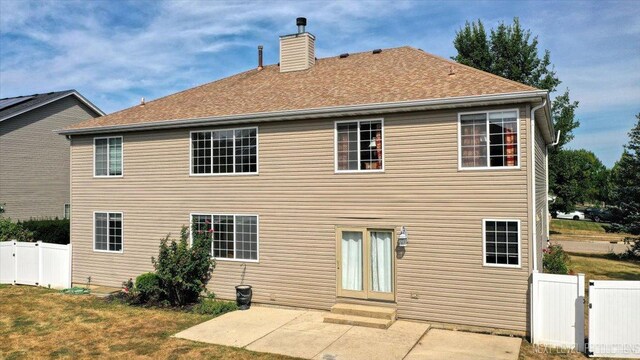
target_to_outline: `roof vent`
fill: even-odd
[[[372,52],[372,54],[380,54],[382,51],[382,49],[374,49]]]
[[[342,58],[347,58],[349,55],[349,53],[342,53],[344,54],[340,54],[339,57],[339,58],[344,59]]]
[[[298,28],[298,33],[300,34],[305,32],[305,28],[307,24],[307,19],[304,17],[299,17],[297,18],[296,19],[296,24]]]

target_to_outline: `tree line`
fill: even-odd
[[[580,126],[580,122],[576,117],[576,111],[580,102],[570,99],[570,89],[566,88],[554,98],[551,105],[553,121],[556,131],[561,131],[557,146],[549,148],[549,188],[554,199],[550,204],[550,211],[572,212],[578,204],[591,203],[611,206],[619,210],[621,230],[637,236],[640,235],[640,113],[636,115],[636,124],[629,134],[629,142],[624,148],[622,156],[610,170],[605,166],[594,153],[586,149],[569,149],[565,147],[574,137],[573,131]],[[554,93],[561,83],[552,64],[550,51],[546,50],[540,56],[537,36],[532,36],[531,31],[523,29],[518,18],[514,18],[512,25],[502,23],[488,33],[481,20],[466,23],[456,34],[453,42],[458,54],[451,58],[458,62],[499,76]]]

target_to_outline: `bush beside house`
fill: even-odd
[[[161,306],[167,306],[179,309],[189,309],[197,314],[219,315],[231,311],[237,310],[237,305],[233,302],[215,300],[214,295],[205,290],[215,266],[215,262],[210,256],[210,233],[193,231],[193,244],[189,245],[189,229],[183,226],[180,239],[176,240],[172,239],[168,236],[161,241],[158,257],[152,259],[155,271],[139,275],[133,283],[133,279],[123,282],[123,291],[116,297],[132,305]],[[204,293],[207,297],[201,297]]]

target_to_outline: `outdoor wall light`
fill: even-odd
[[[408,243],[408,238],[405,226],[402,226],[401,230],[398,236],[398,246],[402,247],[406,247]]]

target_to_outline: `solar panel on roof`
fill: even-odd
[[[9,107],[23,102],[33,98],[33,96],[30,96],[26,97],[13,98],[5,99],[0,99],[0,110],[2,110]]]

